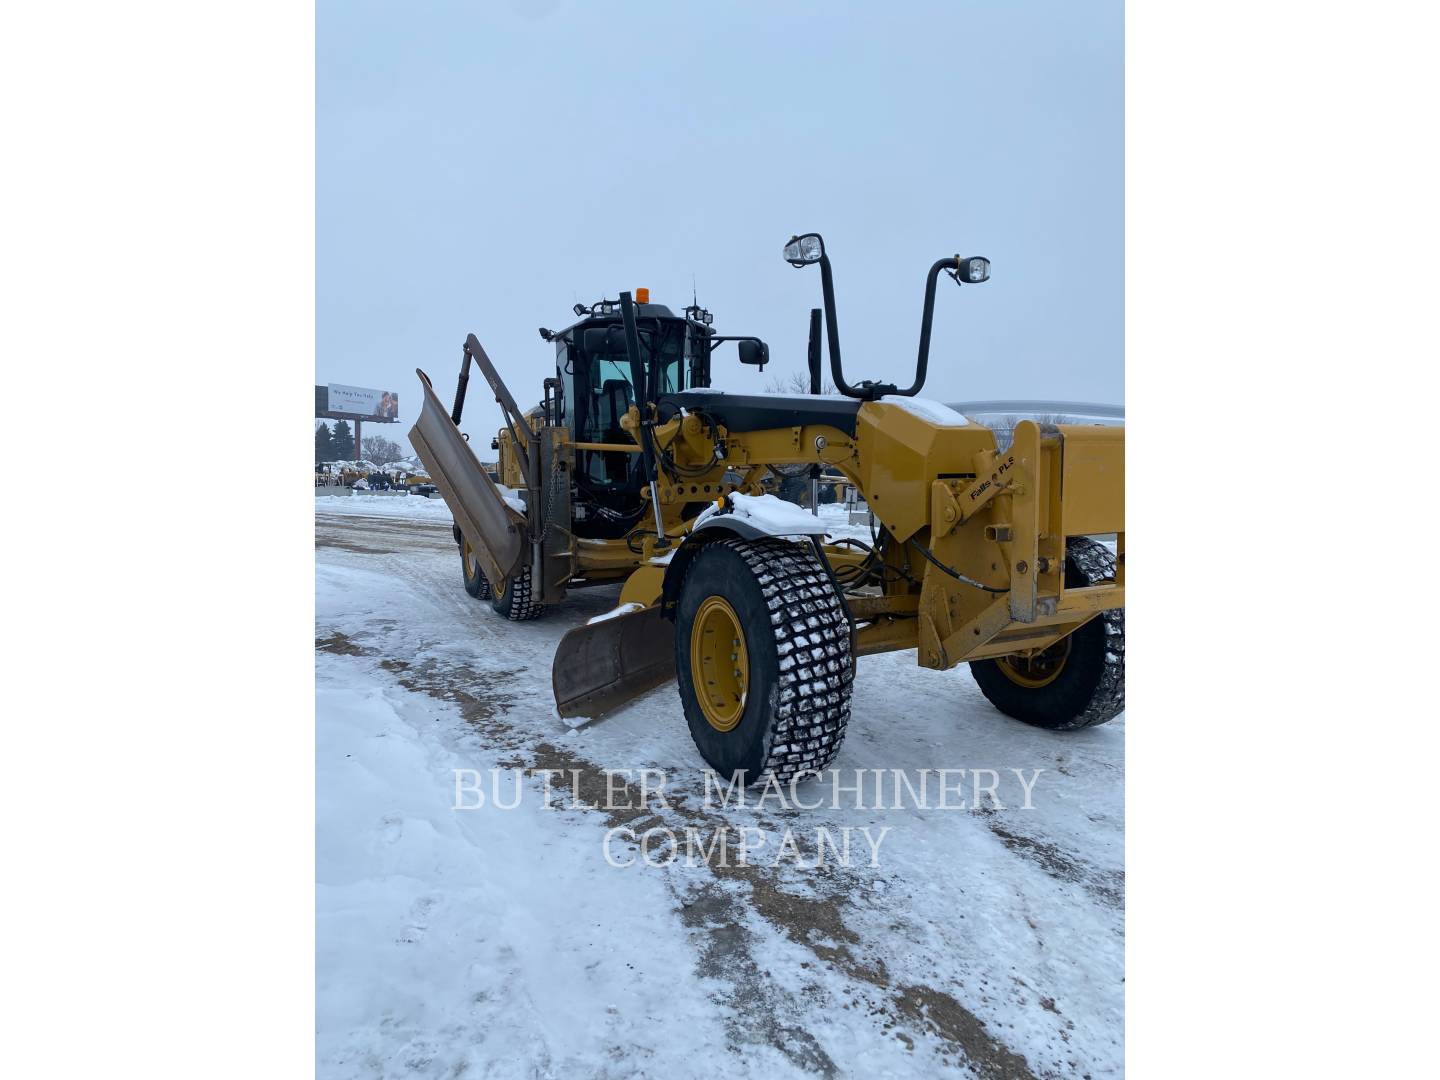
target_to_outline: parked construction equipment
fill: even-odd
[[[1004,451],[989,428],[917,395],[925,383],[937,284],[943,274],[966,286],[989,279],[987,259],[951,257],[934,262],[926,278],[915,378],[907,388],[876,381],[848,382],[841,357],[831,264],[819,234],[792,237],[783,250],[791,266],[820,266],[823,304],[810,318],[811,395],[731,394],[710,388],[711,356],[722,342],[736,342],[741,362],[763,368],[769,348],[756,337],[717,334],[710,313],[693,303],[678,316],[642,291],[574,309],[579,320],[561,331],[539,331],[556,350],[556,376],[545,379],[542,404],[522,412],[474,334],[466,338],[456,396],[448,413],[422,371],[423,407],[410,439],[453,513],[466,590],[509,620],[531,620],[578,588],[623,582],[616,611],[568,632],[553,659],[553,686],[560,715],[600,717],[674,677],[691,734],[705,762],[727,778],[791,780],[826,767],[838,753],[849,719],[856,657],[914,648],[920,667],[944,670],[966,661],[983,692],[1002,712],[1029,723],[1063,731],[1105,722],[1124,709],[1124,431],[1116,427],[1019,422]],[[874,514],[871,541],[828,540],[820,518],[762,492],[774,469],[797,465],[846,477]],[[505,417],[497,438],[498,480],[485,471],[459,430],[472,365],[478,366]],[[838,396],[819,394],[823,345]],[[1115,551],[1094,538],[1115,533]]]

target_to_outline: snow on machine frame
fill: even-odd
[[[467,336],[454,404],[448,414],[422,371],[423,407],[410,440],[452,511],[466,590],[512,621],[536,618],[575,588],[624,582],[616,611],[566,633],[553,662],[553,690],[561,716],[599,718],[675,677],[691,734],[705,762],[728,779],[788,781],[830,765],[845,735],[857,656],[914,648],[920,667],[942,670],[967,662],[984,694],[1001,712],[1037,726],[1066,731],[1105,722],[1124,709],[1124,430],[1116,427],[1020,422],[1003,451],[991,429],[917,395],[925,383],[937,282],[942,272],[963,286],[988,280],[988,259],[951,257],[935,262],[927,274],[915,377],[908,388],[875,381],[847,382],[842,364],[831,267],[821,236],[812,232],[787,241],[783,256],[793,267],[820,265],[823,309],[810,312],[810,395],[732,394],[710,389],[710,356],[722,342],[736,341],[741,362],[763,368],[770,354],[759,338],[716,334],[710,313],[693,303],[678,316],[641,290],[573,309],[579,320],[562,331],[539,330],[558,356],[540,405],[522,413],[474,334]],[[874,511],[872,542],[828,541],[818,518],[763,492],[774,468],[799,465],[846,476]],[[479,367],[506,419],[496,439],[498,481],[484,469],[459,429],[472,362]],[[840,396],[820,394],[822,345]],[[1094,539],[1115,533],[1115,552]]]

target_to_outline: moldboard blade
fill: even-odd
[[[673,626],[663,618],[658,606],[571,629],[559,643],[552,666],[552,682],[557,709],[562,717],[584,716],[598,719],[613,713],[639,695],[675,677]]]

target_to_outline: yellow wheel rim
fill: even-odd
[[[744,635],[735,611],[723,597],[711,596],[702,603],[693,621],[690,640],[690,659],[692,679],[698,703],[708,722],[717,731],[728,732],[737,726],[744,711],[749,678],[748,659]]]
[[[474,580],[479,573],[478,562],[474,557],[472,548],[466,540],[463,546],[462,560],[465,577],[469,580]]]
[[[1071,636],[1067,636],[1045,649],[1028,655],[1014,654],[997,658],[996,662],[999,669],[1010,681],[1025,688],[1038,689],[1047,686],[1056,680],[1063,670],[1070,652]]]

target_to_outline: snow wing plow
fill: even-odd
[[[510,507],[461,434],[455,421],[445,412],[427,376],[417,369],[423,392],[423,404],[419,419],[409,433],[411,443],[455,517],[456,527],[488,580],[502,580],[514,574],[525,553],[522,537],[526,517]]]
[[[915,380],[907,388],[877,381],[847,382],[841,359],[830,262],[818,233],[785,244],[787,263],[821,268],[824,309],[810,312],[810,395],[737,395],[710,389],[710,356],[721,343],[736,342],[741,363],[764,367],[770,354],[759,338],[717,334],[710,313],[694,303],[678,316],[640,290],[576,309],[577,323],[540,335],[556,349],[556,378],[545,380],[544,403],[522,416],[472,334],[468,341],[455,408],[447,417],[425,378],[426,407],[411,437],[455,514],[467,589],[509,620],[537,617],[569,589],[623,583],[615,610],[567,633],[556,653],[551,679],[560,715],[601,717],[674,677],[689,730],[704,761],[727,778],[790,780],[830,765],[847,728],[857,656],[914,649],[919,666],[943,671],[965,662],[985,695],[1001,713],[1051,730],[1071,730],[1111,720],[1124,708],[1124,432],[1117,427],[1020,422],[1004,449],[992,429],[917,395],[925,381],[937,283],[943,273],[965,287],[989,279],[987,259],[951,257],[936,261],[926,279]],[[817,518],[772,494],[796,469],[844,475],[874,512],[868,540],[828,537]],[[472,355],[501,403],[508,424],[495,438],[500,483],[524,491],[523,516],[485,474],[457,431]],[[822,353],[827,348],[836,395],[821,394]]]

